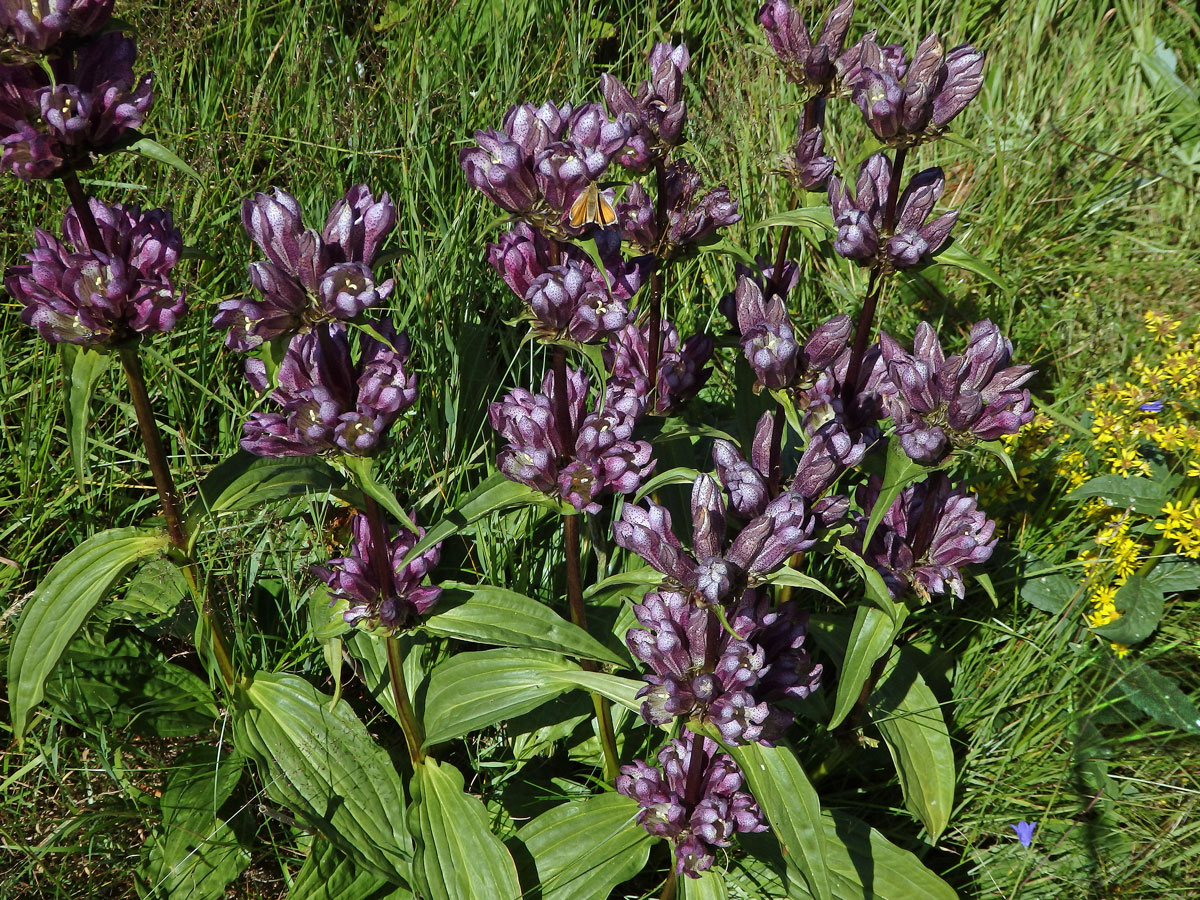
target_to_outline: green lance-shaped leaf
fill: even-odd
[[[415,533],[419,530],[400,504],[394,493],[374,477],[374,458],[349,455],[345,455],[340,459],[346,469],[352,473],[357,488],[372,499],[406,528]],[[365,508],[365,499],[357,496],[355,490],[345,490],[342,495],[360,509]],[[379,335],[375,335],[376,339],[386,344],[386,339]]]
[[[412,784],[413,803],[408,817],[415,844],[412,870],[414,887],[424,900],[520,900],[522,893],[512,858],[502,842],[490,830],[488,813],[480,800],[465,793],[463,776],[453,766],[428,759],[416,767]]]
[[[849,814],[836,811],[821,816],[832,895],[838,900],[957,900],[957,895],[952,887],[922,864],[915,855],[892,844],[879,832]],[[789,866],[789,896],[797,900],[815,896]]]
[[[830,729],[837,727],[853,709],[860,696],[874,666],[890,649],[903,619],[894,621],[881,611],[871,607],[861,606],[857,609],[853,626],[840,672],[834,711],[829,724]]]
[[[458,654],[438,666],[431,675],[425,706],[426,747],[434,745],[528,712],[570,689],[571,685],[553,676],[576,668],[561,656],[534,651],[502,649]]]
[[[963,248],[959,241],[953,241],[950,245],[940,252],[933,261],[936,265],[960,268],[980,276],[998,287],[1006,293],[1012,291],[1009,283],[999,275],[992,266]]]
[[[309,854],[286,896],[286,900],[411,900],[413,894],[406,888],[390,884],[371,871],[357,864],[353,858],[340,852],[331,841],[319,836],[313,840]]]
[[[445,518],[428,529],[426,536],[413,547],[405,558],[405,563],[413,559],[430,547],[457,533],[490,513],[518,506],[531,505],[547,506],[561,512],[575,513],[570,505],[557,502],[525,485],[510,480],[498,471],[483,482],[454,509],[447,512]]]
[[[215,900],[225,896],[225,889],[251,862],[250,852],[239,842],[237,832],[220,812],[242,776],[244,760],[218,745],[196,745],[173,762],[167,782],[159,801],[163,821],[147,842],[143,862],[136,874],[140,897],[167,900]]]
[[[835,553],[852,566],[863,580],[866,597],[888,616],[899,627],[907,611],[904,605],[893,600],[882,577],[877,570],[864,560],[861,556],[839,542],[833,548]]]
[[[1075,502],[1098,497],[1108,506],[1122,509],[1129,508],[1139,514],[1157,516],[1165,502],[1170,498],[1176,480],[1167,478],[1153,479],[1140,476],[1122,476],[1115,473],[1094,478],[1067,494],[1066,500]]]
[[[680,897],[684,900],[728,900],[729,894],[724,872],[715,868],[701,873],[699,878],[684,877],[679,879]]]
[[[1108,624],[1092,629],[1106,639],[1124,644],[1134,644],[1146,639],[1157,629],[1164,612],[1165,598],[1162,589],[1148,578],[1138,575],[1130,575],[1114,595],[1114,604],[1121,617]]]
[[[87,449],[91,399],[98,381],[109,366],[110,355],[73,344],[62,343],[57,345],[63,370],[66,401],[64,408],[71,454],[80,488],[84,487],[87,474]]]
[[[752,228],[757,229],[779,226],[801,227],[819,234],[826,233],[831,234],[836,231],[833,220],[832,213],[828,206],[813,206],[793,209],[767,218],[755,224]]]
[[[252,509],[274,501],[308,493],[323,493],[341,487],[343,478],[323,460],[316,458],[283,458],[279,459],[258,457],[245,451],[239,451],[213,469],[199,486],[199,495],[188,512],[188,531],[194,536],[198,523],[204,518],[215,513]]]
[[[894,438],[888,442],[885,467],[881,490],[868,519],[862,542],[864,549],[868,547],[876,529],[890,508],[906,487],[924,479],[933,470],[910,459],[905,453],[899,440]]]
[[[826,855],[826,835],[822,825],[819,797],[792,751],[783,745],[771,748],[751,744],[731,748],[730,752],[738,763],[756,800],[768,819],[786,859],[800,871],[811,894],[819,900],[833,900]]]
[[[521,828],[517,837],[533,859],[542,900],[606,900],[617,885],[639,873],[645,866],[653,839],[635,820],[639,807],[635,801],[616,793],[609,793],[587,798],[568,801],[541,814]]]
[[[662,472],[658,473],[639,488],[631,502],[637,503],[647,496],[653,495],[657,491],[666,486],[682,484],[692,484],[700,473],[697,469],[690,467],[675,467]]]
[[[129,152],[137,154],[167,165],[186,174],[200,184],[203,180],[197,171],[170,150],[152,139],[143,137],[124,148]]]
[[[922,822],[934,842],[945,829],[953,806],[955,783],[955,762],[947,725],[936,696],[921,676],[919,668],[924,655],[914,647],[904,647],[887,670],[870,699],[869,714],[881,733],[895,764],[903,791],[906,808]]]
[[[430,633],[466,641],[517,648],[541,649],[619,665],[628,664],[580,628],[565,620],[544,604],[526,596],[492,585],[475,585],[450,582],[445,584],[435,612],[423,621],[423,625]]]
[[[1192,700],[1185,694],[1176,680],[1159,672],[1143,662],[1135,660],[1117,661],[1117,668],[1121,673],[1120,688],[1131,702],[1157,722],[1193,734],[1200,734],[1200,711]]]
[[[267,795],[288,808],[305,826],[321,831],[343,851],[388,880],[407,880],[412,842],[405,828],[405,804],[403,787],[392,761],[343,700],[331,707],[330,698],[296,675],[260,673],[244,688],[244,706],[236,711],[235,724],[236,745],[258,762]]]
[[[61,558],[37,588],[21,614],[9,652],[8,689],[14,737],[20,742],[28,725],[31,710],[41,702],[47,677],[57,664],[67,646],[94,608],[108,593],[118,578],[137,561],[164,549],[168,543],[164,533],[142,528],[120,528],[96,534]]]
[[[425,701],[426,747],[432,746],[526,713],[572,689],[580,688],[598,693],[635,711],[641,707],[635,693],[643,686],[642,682],[598,672],[588,672],[557,654],[534,650],[500,649],[458,654],[439,665],[432,673]]]

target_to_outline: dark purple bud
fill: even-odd
[[[462,149],[459,155],[459,163],[470,185],[480,191],[499,207],[509,212],[523,214],[532,209],[538,194],[538,188],[530,163],[522,146],[502,133],[493,131],[476,131],[477,146]]]
[[[343,198],[335,203],[327,218],[322,237],[333,263],[357,263],[368,268],[373,264],[381,246],[397,222],[395,209],[386,191],[376,202],[365,183],[350,188]]]
[[[932,121],[935,126],[943,127],[967,106],[979,93],[982,87],[983,54],[970,45],[960,45],[949,52],[945,59],[945,74],[940,90],[933,100]]]
[[[867,213],[856,210],[852,210],[836,218],[835,224],[838,230],[833,249],[837,254],[861,264],[867,264],[873,259],[878,247],[878,235]]]
[[[87,346],[113,345],[137,336],[170,331],[187,309],[184,294],[174,288],[170,275],[182,248],[182,237],[174,227],[170,213],[117,204],[109,205],[91,197],[88,203],[103,242],[101,248],[90,247],[73,207],[63,217],[66,245],[41,229],[35,229],[35,249],[26,255],[29,264],[10,267],[5,282],[10,293],[23,304],[22,319],[50,343],[66,342]]]
[[[815,329],[803,346],[801,356],[805,367],[811,374],[829,367],[845,349],[852,333],[853,323],[847,314],[839,314],[829,319]]]
[[[671,530],[671,518],[666,508],[647,500],[648,510],[627,502],[622,510],[622,518],[613,524],[613,538],[618,545],[638,555],[658,571],[689,590],[695,587],[696,579],[693,562],[684,552],[680,543]]]
[[[532,326],[535,333],[544,338],[554,340],[565,338],[581,343],[595,343],[626,326],[630,314],[623,301],[611,296],[604,283],[595,278],[596,271],[593,266],[585,267],[569,259],[564,265],[552,267],[533,281],[525,297],[533,316]]]
[[[925,221],[944,192],[945,181],[942,169],[937,166],[922,171],[913,178],[900,196],[897,207],[896,227],[898,231],[918,229]]]
[[[273,196],[258,192],[242,204],[242,221],[246,232],[272,263],[299,282],[307,291],[314,292],[318,290],[320,278],[329,266],[329,255],[318,233],[303,226],[299,204],[293,196],[284,190],[276,188]]]
[[[901,118],[904,107],[904,87],[891,73],[866,68],[854,86],[853,99],[860,109],[867,124],[880,140],[886,142],[901,132]]]
[[[713,448],[713,458],[717,474],[730,497],[730,504],[736,513],[744,519],[748,520],[762,514],[769,499],[765,479],[752,465],[743,458],[731,442],[716,439]]]
[[[835,168],[835,160],[830,156],[824,154],[824,140],[821,128],[815,127],[805,131],[801,122],[797,141],[792,150],[792,154],[787,163],[787,175],[801,188],[812,191],[825,191]]]
[[[827,423],[816,430],[802,456],[791,488],[810,501],[819,498],[846,469],[858,465],[865,456],[868,446],[861,438],[857,440],[847,431],[842,423],[835,420]]]
[[[812,39],[798,9],[783,0],[772,0],[761,7],[758,17],[776,54],[790,79],[811,89],[826,91],[835,74],[834,61],[841,51],[853,13],[853,0],[841,0],[828,16],[820,35],[816,40]]]
[[[726,523],[724,501],[720,487],[711,476],[701,474],[694,480],[691,501],[691,510],[693,526],[693,551],[697,558],[715,557],[721,553],[724,547]]]
[[[312,566],[311,572],[328,586],[333,603],[340,601],[348,604],[343,614],[346,623],[361,625],[369,631],[381,627],[394,632],[410,627],[436,604],[442,588],[421,584],[440,561],[441,542],[426,550],[405,565],[400,566],[408,553],[425,535],[425,529],[419,527],[416,533],[402,527],[383,549],[377,546],[367,517],[360,514],[351,519],[351,528],[354,537],[348,557],[331,559],[325,566]],[[381,554],[388,560],[383,569],[388,573],[387,583],[379,582],[380,564],[376,557]],[[409,517],[417,524],[415,510]]]
[[[640,183],[635,181],[625,192],[621,201],[617,204],[616,211],[619,226],[624,238],[643,251],[652,252],[657,249],[659,240],[655,218],[655,206],[650,196]]]
[[[678,332],[669,321],[661,320],[662,348],[656,382],[654,413],[660,415],[670,414],[696,395],[713,371],[706,367],[712,355],[714,345],[710,336],[703,334],[690,336],[680,347]],[[630,323],[611,337],[602,350],[603,360],[612,373],[609,389],[622,395],[621,402],[628,404],[629,413],[638,419],[646,412],[650,387],[649,367],[649,323],[639,327]]]

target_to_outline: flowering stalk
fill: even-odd
[[[410,759],[414,766],[422,762],[424,758],[422,747],[424,740],[423,728],[411,705],[403,671],[403,663],[399,638],[390,634],[386,639],[386,651],[392,692],[408,750]]]
[[[196,562],[190,556],[178,508],[178,497],[146,388],[139,352],[136,346],[123,346],[118,351],[128,383],[140,430],[166,522],[168,535],[173,546],[186,557],[183,572],[194,595],[200,599],[201,612],[209,628],[214,656],[226,685],[232,687],[235,676],[230,654],[228,640],[203,587]],[[76,207],[84,224],[90,220],[92,230],[98,230],[95,222],[85,204]]]
[[[655,397],[658,367],[662,349],[661,318],[661,306],[664,288],[663,257],[656,255],[650,286],[649,334],[650,338],[648,370],[651,380],[650,392],[651,405]],[[665,162],[661,157],[655,160],[656,190],[656,230],[661,239],[666,233],[666,175]]]
[[[842,399],[848,410],[857,390],[862,362],[867,346],[872,328],[882,283],[878,269],[873,268],[870,273],[867,292],[856,328],[845,379],[842,385]]]
[[[580,555],[579,522],[578,514],[563,515],[567,589],[571,619],[574,625],[587,632],[585,603],[583,595]],[[609,701],[593,691],[592,698],[596,713],[603,755],[606,781],[612,783],[619,774],[619,760]],[[552,363],[557,408],[555,412],[564,447],[572,445],[568,404],[568,381],[564,346],[557,346],[553,349]],[[586,671],[597,671],[597,665],[592,660],[580,660],[581,667]]]

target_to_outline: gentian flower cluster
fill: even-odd
[[[602,349],[602,358],[612,374],[607,385],[608,402],[628,413],[636,420],[651,412],[657,415],[669,415],[680,409],[700,391],[712,373],[712,369],[706,367],[713,354],[714,341],[707,333],[692,335],[681,343],[678,331],[670,321],[662,320],[660,324],[661,350],[655,385],[651,385],[649,374],[649,323],[640,326],[629,324],[612,336]]]
[[[353,319],[365,310],[379,305],[390,295],[395,283],[390,279],[377,283],[371,268],[396,221],[396,213],[386,191],[377,201],[365,185],[355,185],[332,207],[321,232],[304,226],[299,202],[285,190],[275,189],[272,195],[257,193],[242,204],[242,227],[267,258],[249,264],[249,275],[259,298],[243,297],[222,302],[213,324],[229,330],[225,341],[230,348],[245,352],[275,338],[303,331],[318,323]]]
[[[656,159],[664,157],[670,149],[683,143],[683,132],[686,121],[686,105],[683,95],[683,77],[690,63],[690,54],[686,46],[657,43],[649,55],[651,78],[639,85],[636,94],[632,94],[621,81],[607,73],[601,76],[600,86],[609,114],[632,124],[631,138],[626,151],[618,160],[622,165],[635,172],[647,172]]]
[[[784,0],[770,0],[759,9],[758,20],[766,33],[769,42],[789,79],[815,92],[827,93],[838,73],[836,62],[842,52],[853,14],[853,0],[841,0],[829,14],[818,36],[811,35],[804,22],[800,11]]]
[[[974,498],[953,489],[945,474],[935,473],[923,482],[906,487],[885,514],[866,549],[860,545],[867,519],[862,516],[856,538],[851,538],[851,545],[880,573],[894,598],[900,597],[910,589],[926,601],[931,594],[952,594],[961,599],[965,589],[960,567],[969,563],[981,563],[989,559],[998,539],[995,535],[995,523],[980,510]],[[878,500],[883,481],[877,475],[860,487],[856,499],[863,510],[871,511]]]
[[[94,155],[121,149],[133,141],[153,101],[151,76],[135,77],[133,69],[137,54],[135,41],[118,32],[98,33],[110,19],[112,0],[8,0],[0,6],[0,121],[0,167],[23,179],[50,178],[91,167]]]
[[[292,339],[279,369],[276,386],[269,396],[283,412],[254,413],[243,427],[242,448],[259,456],[288,457],[327,454],[367,455],[375,450],[394,420],[417,400],[417,377],[406,370],[411,348],[406,332],[397,336],[389,324],[378,322],[374,327],[387,343],[360,331],[358,359],[355,363],[346,326],[339,323],[318,326]],[[259,393],[269,390],[262,360],[247,359],[246,376]]]
[[[329,587],[332,604],[344,603],[343,617],[347,623],[372,630],[379,628],[395,631],[406,629],[434,606],[441,593],[441,587],[421,584],[440,561],[441,543],[434,545],[403,565],[406,556],[426,534],[420,526],[415,533],[404,527],[382,547],[378,546],[367,516],[358,514],[350,521],[353,539],[348,556],[329,560],[325,566],[312,566],[311,572]],[[414,512],[410,517],[417,524]]]
[[[802,648],[807,631],[805,615],[790,602],[772,610],[766,592],[748,588],[731,608],[728,620],[733,634],[726,630],[712,607],[698,603],[685,592],[665,590],[649,593],[633,609],[642,628],[629,630],[626,640],[632,655],[647,666],[646,685],[637,696],[644,698],[641,713],[650,724],[664,725],[681,716],[698,727],[711,723],[727,744],[760,742],[768,745],[779,738],[795,716],[778,704],[786,698],[805,699],[818,686],[822,670]]]
[[[978,440],[992,440],[1015,433],[1034,418],[1030,393],[1022,387],[1035,374],[1031,366],[1009,366],[1013,346],[988,319],[973,325],[965,352],[947,357],[933,328],[925,321],[919,324],[914,337],[914,353],[906,353],[894,339],[884,333],[880,339],[882,357],[894,389],[886,404],[897,426],[896,433],[907,456],[922,463],[937,463],[951,447],[967,446]]]
[[[101,29],[111,17],[113,0],[0,0],[0,65],[12,65],[35,61],[38,56],[59,49],[61,45],[74,43],[91,36]]]
[[[936,33],[930,33],[920,44],[910,61],[878,47],[872,34],[865,36],[856,47],[852,65],[847,62],[845,81],[867,124],[879,140],[892,146],[911,146],[941,134],[947,124],[977,96],[982,87],[983,54],[970,45],[960,45],[947,52]]]
[[[135,338],[171,330],[187,309],[183,290],[177,290],[170,277],[182,248],[182,239],[168,212],[101,202],[93,197],[88,206],[103,243],[96,248],[90,245],[75,209],[70,207],[62,220],[65,242],[38,228],[35,232],[35,249],[26,255],[29,264],[10,267],[5,283],[9,292],[23,304],[22,319],[50,343],[71,343],[91,347],[114,346]]]
[[[659,752],[657,768],[640,761],[622,768],[616,783],[616,791],[637,801],[641,809],[636,819],[650,834],[667,838],[674,844],[676,872],[695,878],[713,866],[716,849],[730,846],[733,834],[763,831],[762,815],[753,797],[741,789],[745,779],[731,757],[720,751],[714,740],[685,731],[681,737],[671,741]]]
[[[926,222],[933,207],[944,191],[945,183],[942,170],[936,167],[924,170],[914,177],[899,197],[892,220],[887,219],[887,209],[893,186],[892,165],[884,154],[874,154],[860,166],[855,194],[837,177],[830,179],[828,191],[837,233],[834,245],[835,252],[859,265],[876,267],[885,271],[918,269],[929,264],[948,244],[958,213],[953,210]]]
[[[567,422],[562,421],[553,372],[546,374],[540,395],[518,388],[488,407],[491,424],[507,443],[498,456],[498,467],[510,478],[551,496],[561,497],[580,511],[596,514],[601,508],[597,498],[610,493],[629,493],[636,491],[655,466],[648,442],[632,440],[634,418],[600,397],[600,403],[588,411],[589,379],[581,370],[567,370]]]
[[[798,341],[795,328],[784,304],[784,296],[778,293],[765,294],[759,280],[743,275],[738,280],[735,295],[735,314],[743,352],[756,375],[756,389],[785,390],[811,385],[820,372],[833,363],[846,347],[853,324],[846,314],[834,316],[818,327],[802,345]]]

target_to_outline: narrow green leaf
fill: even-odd
[[[1010,455],[1001,441],[997,440],[985,441],[978,442],[975,446],[979,449],[991,455],[1000,461],[1012,479],[1014,483],[1020,483]]]
[[[872,607],[858,606],[853,627],[840,673],[834,711],[829,724],[830,729],[837,727],[853,709],[860,696],[874,666],[890,649],[902,622],[894,622],[883,612]]]
[[[1116,474],[1095,477],[1069,493],[1065,499],[1076,502],[1086,499],[1098,497],[1111,507],[1120,508],[1132,508],[1133,512],[1156,517],[1169,497],[1173,485],[1169,480],[1148,478],[1140,476],[1123,476]]]
[[[409,812],[409,824],[415,839],[413,867],[414,885],[425,900],[520,900],[522,894],[512,857],[497,836],[490,831],[487,810],[476,797],[464,793],[464,778],[453,766],[429,759],[417,766],[412,783],[413,805]]]
[[[72,344],[62,343],[57,346],[63,370],[66,399],[64,410],[71,454],[80,488],[84,490],[87,474],[87,443],[91,399],[97,383],[110,364],[110,355]]]
[[[525,713],[571,689],[571,682],[553,677],[579,668],[557,655],[537,651],[504,649],[457,654],[436,668],[431,675],[425,705],[426,746],[431,746]]]
[[[631,502],[637,503],[647,496],[651,495],[656,491],[665,486],[677,484],[692,484],[700,473],[697,469],[689,467],[675,467],[659,473],[646,482],[636,493]]]
[[[722,239],[702,245],[698,248],[699,253],[728,256],[752,269],[756,268],[756,262],[746,250],[728,239]]]
[[[152,139],[143,137],[125,148],[129,152],[141,155],[172,167],[188,175],[198,183],[204,182],[199,173],[170,150]]]
[[[822,825],[819,797],[791,750],[783,745],[770,748],[755,744],[730,747],[730,752],[738,763],[754,796],[770,822],[786,860],[795,865],[802,874],[809,891],[819,900],[833,900],[826,857],[826,835]]]
[[[755,224],[752,228],[757,229],[779,226],[787,226],[800,227],[820,233],[832,234],[836,231],[831,210],[828,206],[814,206],[793,209],[767,218]]]
[[[45,681],[60,659],[67,645],[97,604],[106,596],[118,578],[138,560],[165,549],[168,541],[164,533],[140,528],[121,528],[98,533],[78,546],[57,562],[36,590],[22,612],[9,650],[8,689],[14,736],[20,743],[28,724],[30,711],[42,700]]]
[[[729,895],[724,872],[715,868],[702,872],[699,878],[693,878],[687,877],[679,879],[681,900],[728,900]]]
[[[821,819],[833,896],[839,900],[957,900],[957,895],[952,887],[922,864],[915,855],[892,844],[876,830],[846,812],[822,813]],[[793,898],[812,897],[789,867],[789,896]]]
[[[1162,589],[1148,579],[1139,575],[1130,575],[1115,594],[1114,603],[1121,617],[1110,623],[1092,630],[1109,640],[1128,645],[1137,643],[1149,637],[1157,628],[1163,616],[1165,599]]]
[[[367,457],[346,455],[342,457],[342,464],[352,473],[357,487],[374,500],[395,519],[411,532],[418,533],[418,528],[400,504],[394,493],[374,477],[374,459]],[[362,502],[354,502],[357,507],[362,508]]]
[[[1176,680],[1159,672],[1141,661],[1118,661],[1117,668],[1123,675],[1118,685],[1131,702],[1157,722],[1193,734],[1200,734],[1200,714],[1195,703],[1183,692]]]
[[[246,703],[235,715],[235,744],[258,763],[267,796],[289,808],[303,825],[320,831],[345,852],[386,879],[407,881],[412,848],[411,839],[405,829],[405,804],[403,786],[391,759],[343,700],[331,707],[330,698],[296,675],[258,672],[244,690]]]
[[[1007,281],[1000,276],[993,267],[965,249],[958,241],[952,241],[950,245],[934,258],[934,264],[939,265],[960,268],[982,277],[998,287],[1005,293],[1011,292],[1012,288]]]
[[[309,854],[286,896],[286,900],[410,900],[414,895],[405,888],[391,884],[373,872],[356,864],[353,858],[341,853],[331,841],[317,835],[313,841]]]
[[[886,514],[905,488],[925,478],[931,470],[927,467],[910,459],[903,450],[900,439],[893,437],[888,443],[884,476],[881,491],[871,511],[861,544],[864,548],[868,548],[876,529]]]
[[[205,517],[222,512],[253,509],[267,503],[306,493],[323,493],[341,486],[343,480],[329,465],[319,458],[267,458],[255,456],[245,451],[239,451],[211,471],[199,486],[199,495],[188,511],[188,532],[194,538],[198,524]]]
[[[911,646],[902,649],[872,694],[869,707],[871,718],[879,729],[897,768],[907,809],[920,819],[933,841],[937,841],[946,826],[953,807],[956,771],[952,746],[946,722],[936,697],[924,680],[919,669],[923,655]]]
[[[525,485],[510,480],[498,471],[483,482],[456,508],[447,512],[445,518],[428,529],[426,536],[413,547],[405,558],[405,563],[415,558],[427,549],[455,534],[492,512],[524,505],[545,505],[547,500],[545,496]]]
[[[424,620],[423,626],[433,634],[482,644],[553,651],[580,658],[592,659],[619,665],[628,665],[628,661],[622,659],[580,628],[565,620],[544,604],[523,595],[492,585],[477,585],[449,582],[442,585],[444,589],[434,613]]]
[[[614,702],[619,704],[632,711],[637,712],[641,709],[641,701],[636,698],[636,694],[645,686],[645,682],[635,679],[621,677],[601,672],[588,672],[573,666],[570,670],[555,673],[551,677],[558,682],[599,694]]]
[[[894,622],[899,622],[906,613],[906,607],[892,599],[882,576],[859,555],[840,543],[833,545],[834,552],[852,566],[863,580],[866,596]]]
[[[785,565],[767,577],[767,583],[793,587],[797,587],[818,592],[836,601],[840,600],[836,593],[819,580],[800,572],[792,567]]]
[[[635,801],[616,793],[607,793],[592,797],[568,801],[536,817],[518,831],[517,836],[533,859],[542,900],[607,900],[615,886],[639,873],[645,866],[653,839],[635,820],[639,807]]]

